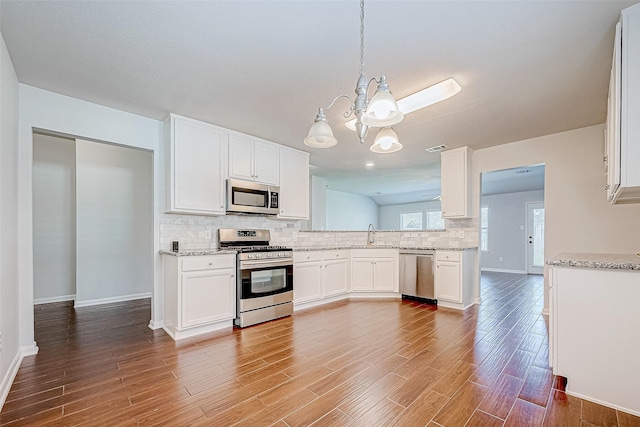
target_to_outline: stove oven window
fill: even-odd
[[[287,284],[286,285],[287,272],[285,268],[281,268],[277,269],[251,271],[251,293],[256,295],[263,294],[269,294],[286,288]]]

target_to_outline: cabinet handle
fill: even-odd
[[[209,267],[210,266],[214,264],[211,262],[208,263]]]
[[[230,274],[230,277],[233,278],[236,276],[234,274]]]

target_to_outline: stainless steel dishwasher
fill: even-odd
[[[433,304],[437,303],[435,296],[434,263],[434,256],[435,252],[432,250],[400,250],[399,254],[400,266],[400,290],[403,298],[413,299]]]

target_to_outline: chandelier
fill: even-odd
[[[360,72],[355,91],[357,96],[354,101],[347,95],[337,95],[328,106],[320,108],[314,122],[309,131],[308,135],[303,142],[308,146],[316,148],[328,148],[336,145],[337,141],[323,111],[330,109],[339,98],[347,98],[351,104],[348,111],[343,114],[345,119],[355,115],[355,128],[361,144],[364,142],[370,127],[382,128],[376,137],[375,142],[369,149],[376,153],[390,153],[399,151],[402,147],[395,132],[391,127],[403,120],[404,115],[399,109],[397,103],[388,86],[384,74],[377,81],[374,77],[368,81],[364,71],[364,0],[360,0]],[[374,80],[377,84],[377,89],[373,97],[369,101],[368,96],[369,87]]]

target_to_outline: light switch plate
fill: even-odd
[[[204,234],[204,238],[208,240],[210,240],[212,236],[211,231],[212,230],[205,230]]]

